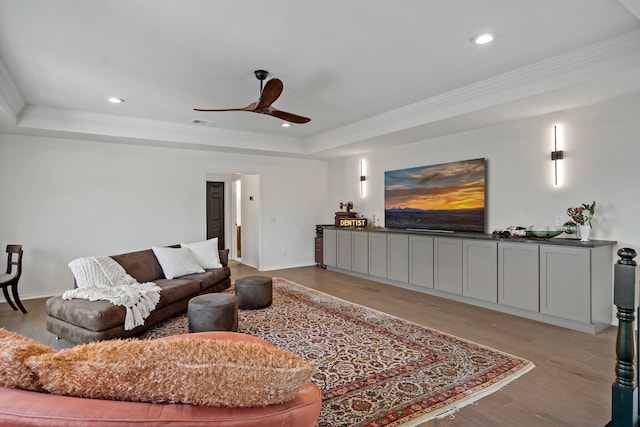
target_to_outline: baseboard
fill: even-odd
[[[65,291],[61,291],[57,292],[46,293],[32,294],[26,294],[24,295],[20,294],[20,300],[22,301],[36,299],[53,297],[62,295]],[[3,298],[5,297],[0,297],[0,303],[4,303],[7,301]]]

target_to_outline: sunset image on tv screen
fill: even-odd
[[[391,228],[420,229],[444,231],[462,231],[485,232],[485,181],[486,173],[485,158],[470,160],[410,168],[385,172],[385,226]]]

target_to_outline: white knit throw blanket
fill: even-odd
[[[76,280],[77,288],[64,292],[62,298],[68,300],[75,298],[86,299],[91,301],[102,300],[108,301],[115,305],[125,306],[126,310],[124,329],[129,331],[142,324],[156,306],[160,298],[161,288],[152,282],[140,283],[126,272],[122,266],[107,256],[77,258],[68,264]]]

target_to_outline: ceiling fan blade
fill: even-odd
[[[202,109],[194,108],[194,111],[205,112],[245,111],[268,115],[293,123],[300,124],[308,123],[311,119],[306,117],[276,109],[272,105],[279,97],[283,90],[283,84],[281,80],[277,78],[273,78],[267,81],[263,88],[262,83],[266,78],[268,73],[263,70],[255,70],[256,77],[260,80],[261,92],[258,101],[254,102],[243,108],[215,109]]]
[[[272,103],[276,101],[281,94],[283,90],[283,84],[281,80],[276,78],[273,78],[267,81],[260,95],[260,99],[259,99],[255,108],[258,109],[264,109],[269,107]]]
[[[245,107],[240,108],[222,109],[200,109],[196,108],[192,109],[195,111],[204,112],[215,112],[236,111],[247,111],[251,112],[255,110],[256,108],[257,102],[254,102]]]
[[[307,123],[311,121],[311,119],[306,117],[287,112],[271,107],[270,106],[266,114],[279,118],[286,121],[298,124],[302,124]]]

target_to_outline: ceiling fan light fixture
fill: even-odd
[[[291,126],[291,124],[289,123],[283,123],[282,122],[281,127],[286,128],[292,127]]]
[[[473,37],[471,41],[475,44],[478,45],[484,45],[492,42],[497,38],[497,34],[495,33],[488,32],[486,33],[482,33],[477,35]]]

